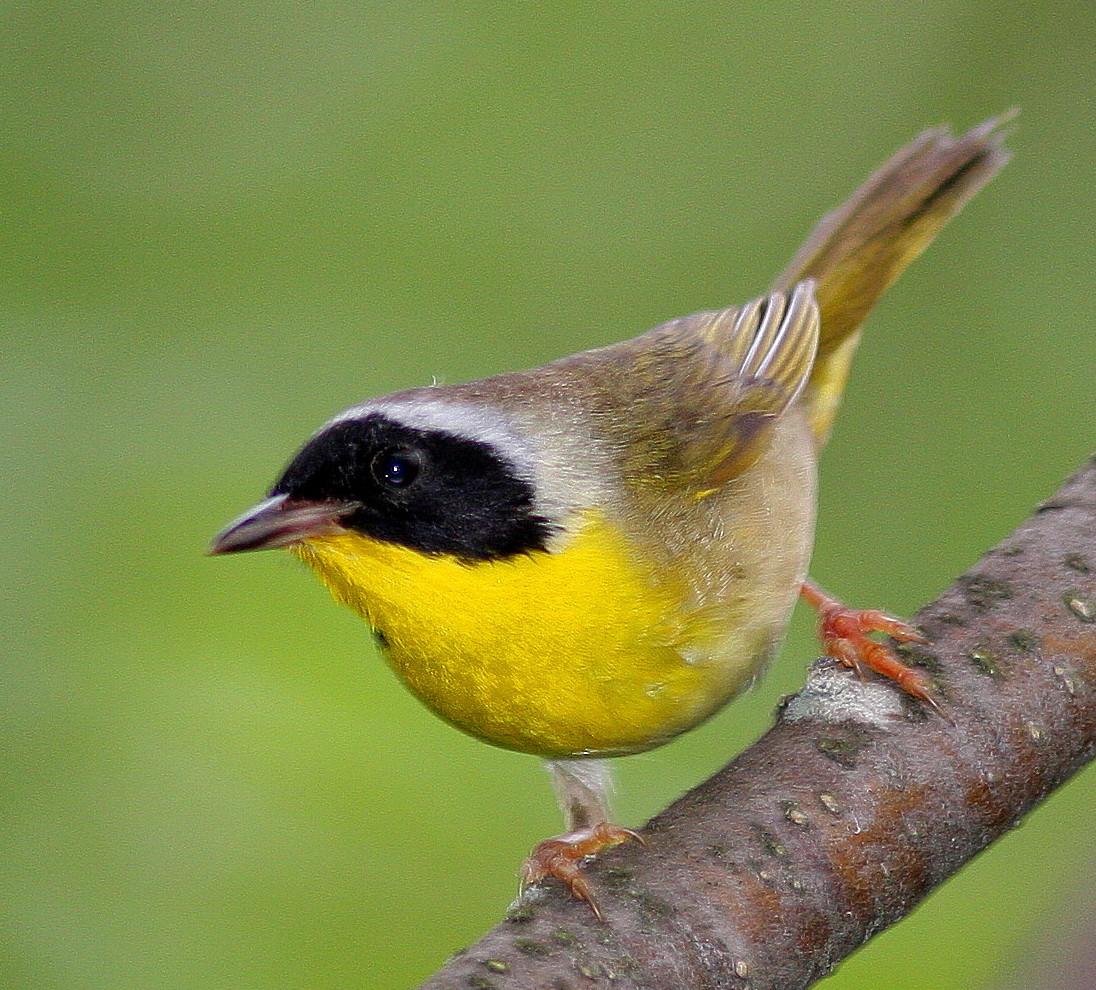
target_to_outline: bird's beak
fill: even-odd
[[[232,522],[213,539],[208,552],[212,555],[285,547],[312,537],[333,534],[342,530],[341,519],[359,507],[355,502],[318,502],[291,500],[285,495],[278,495],[262,501]]]

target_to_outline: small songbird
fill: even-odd
[[[868,634],[881,631],[900,641],[920,639],[915,629],[879,612],[845,608],[806,579],[814,532],[817,459],[830,430],[864,319],[882,292],[1007,160],[999,117],[956,137],[944,128],[928,130],[883,165],[844,205],[824,218],[768,294],[745,304],[674,319],[625,342],[565,357],[541,367],[458,385],[415,388],[354,405],[321,427],[294,457],[263,500],[214,538],[213,554],[287,547],[315,571],[336,599],[359,613],[372,628],[389,665],[425,704],[448,722],[482,740],[547,759],[566,821],[566,834],[539,844],[523,869],[525,884],[556,876],[598,913],[580,860],[638,834],[609,822],[607,758],[654,748],[701,723],[754,681],[777,650],[799,595],[817,608],[826,651],[850,667],[871,669],[935,708],[932,684]]]

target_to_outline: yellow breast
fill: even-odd
[[[314,568],[338,600],[358,611],[380,634],[389,663],[420,699],[444,718],[469,733],[500,746],[551,757],[635,752],[658,744],[709,716],[749,676],[751,669],[728,671],[726,662],[705,662],[704,641],[726,640],[724,632],[682,610],[689,590],[679,575],[643,563],[615,528],[600,518],[588,518],[563,549],[488,562],[463,563],[449,556],[432,556],[351,533],[311,540],[297,548],[298,555]]]

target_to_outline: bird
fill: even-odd
[[[877,300],[944,225],[1005,163],[1004,114],[957,136],[946,126],[928,129],[879,167],[845,203],[822,219],[769,290],[751,301],[670,320],[623,342],[573,354],[530,370],[502,373],[467,383],[416,387],[355,404],[321,426],[290,460],[265,497],[213,538],[212,555],[286,547],[315,573],[336,599],[367,621],[390,668],[427,707],[452,725],[488,743],[540,757],[549,769],[565,822],[564,832],[537,845],[521,870],[523,889],[553,877],[603,917],[582,866],[587,858],[642,834],[611,821],[609,758],[652,750],[705,721],[756,680],[776,653],[799,597],[819,612],[819,635],[827,653],[848,667],[881,675],[918,702],[942,710],[929,675],[905,665],[876,632],[900,642],[925,641],[915,627],[877,610],[849,608],[810,580],[819,457],[830,433],[865,319]]]

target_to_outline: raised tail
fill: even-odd
[[[788,291],[804,278],[817,280],[816,296],[822,314],[818,356],[802,398],[820,446],[825,443],[842,394],[863,322],[880,296],[933,239],[948,220],[1008,162],[1009,152],[1004,148],[1001,126],[1015,115],[1011,112],[986,121],[957,138],[945,126],[926,131],[881,166],[844,204],[823,218],[775,284],[774,289]]]

